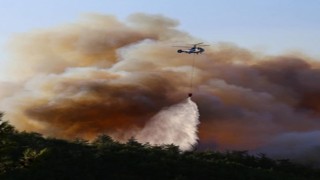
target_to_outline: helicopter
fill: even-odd
[[[206,50],[203,48],[198,46],[210,46],[208,45],[203,44],[203,42],[200,43],[192,44],[189,45],[191,46],[172,46],[175,47],[179,47],[190,48],[188,49],[179,49],[178,48],[177,53],[184,53],[193,54],[191,53],[196,54],[202,53]]]
[[[189,46],[172,46],[175,47],[180,47],[189,48],[187,49],[178,49],[177,52],[178,53],[196,54],[202,53],[206,50],[203,48],[199,46],[210,46],[208,45],[203,44],[203,42],[199,42],[201,43],[190,44]],[[195,59],[193,55],[192,71],[191,73],[190,88],[190,92],[191,90],[192,91],[193,87],[193,75],[194,61]],[[188,98],[191,98],[193,94],[192,93],[192,92],[191,92],[189,93],[188,94]]]

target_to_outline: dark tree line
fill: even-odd
[[[246,180],[269,179],[277,179],[281,180],[288,179],[292,180],[297,179],[320,179],[320,170],[292,163],[288,160],[273,160],[262,154],[259,156],[253,156],[244,151],[236,151],[223,153],[214,151],[206,151],[198,152],[194,151],[186,152],[181,152],[177,146],[173,145],[152,146],[148,144],[142,144],[132,138],[126,143],[120,143],[105,135],[101,135],[91,142],[79,139],[73,141],[69,141],[52,138],[44,138],[41,134],[35,133],[20,132],[16,131],[14,127],[7,123],[2,121],[0,116],[0,179],[118,179],[150,179],[157,180],[172,179],[176,180],[193,179],[242,179]]]

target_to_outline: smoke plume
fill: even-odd
[[[193,43],[202,42],[177,28],[179,22],[159,15],[134,14],[123,22],[111,16],[93,14],[76,23],[46,30],[40,30],[22,34],[13,38],[8,45],[11,50],[11,61],[7,68],[11,78],[10,82],[1,83],[0,110],[5,112],[5,118],[20,130],[35,131],[50,136],[65,138],[80,137],[90,139],[101,133],[106,133],[118,140],[126,140],[133,135],[143,142],[150,141],[155,144],[162,142],[179,143],[182,135],[186,137],[183,147],[187,148],[196,141],[194,128],[191,134],[185,133],[196,126],[197,121],[191,118],[197,116],[195,105],[190,101],[179,104],[189,92],[190,77],[193,55],[176,53],[174,46],[179,42]],[[272,155],[277,156],[270,147],[278,146],[282,156],[294,157],[298,160],[317,155],[316,150],[320,143],[317,138],[320,125],[320,65],[318,61],[302,54],[286,54],[275,56],[266,55],[245,49],[229,43],[219,43],[206,47],[205,54],[195,55],[193,100],[197,103],[201,117],[199,128],[199,145],[203,148],[214,148],[218,150],[260,150]],[[295,147],[294,155],[285,151],[286,147]],[[309,143],[300,143],[307,137],[312,137]],[[185,122],[175,120],[175,116],[185,118]],[[191,109],[188,115],[184,114],[185,109]],[[181,124],[181,131],[175,131]],[[179,111],[177,115],[171,115]]]

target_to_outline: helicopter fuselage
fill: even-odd
[[[184,50],[182,49],[177,50],[178,53],[186,53],[191,54],[192,53],[199,54],[200,52],[200,54],[205,51],[203,48],[199,47],[192,47],[192,48]]]

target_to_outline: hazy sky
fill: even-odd
[[[25,1],[11,0],[1,0],[0,12],[1,12],[0,20],[1,24],[0,33],[0,71],[2,71],[9,60],[8,53],[5,46],[8,39],[18,33],[30,31],[36,29],[43,29],[60,25],[74,22],[84,14],[89,13],[94,13],[111,14],[123,20],[129,15],[133,13],[139,12],[155,14],[160,14],[177,20],[181,23],[178,28],[200,38],[209,43],[218,42],[232,42],[242,47],[262,51],[268,53],[279,53],[294,50],[299,50],[313,57],[320,57],[319,46],[320,48],[320,25],[319,21],[320,13],[320,0],[301,1],[295,0],[270,0],[266,1],[248,0],[236,1],[238,0],[201,0],[197,1],[175,0],[148,1],[146,0],[120,0],[116,1],[104,0],[77,1],[73,0],[29,0]]]

